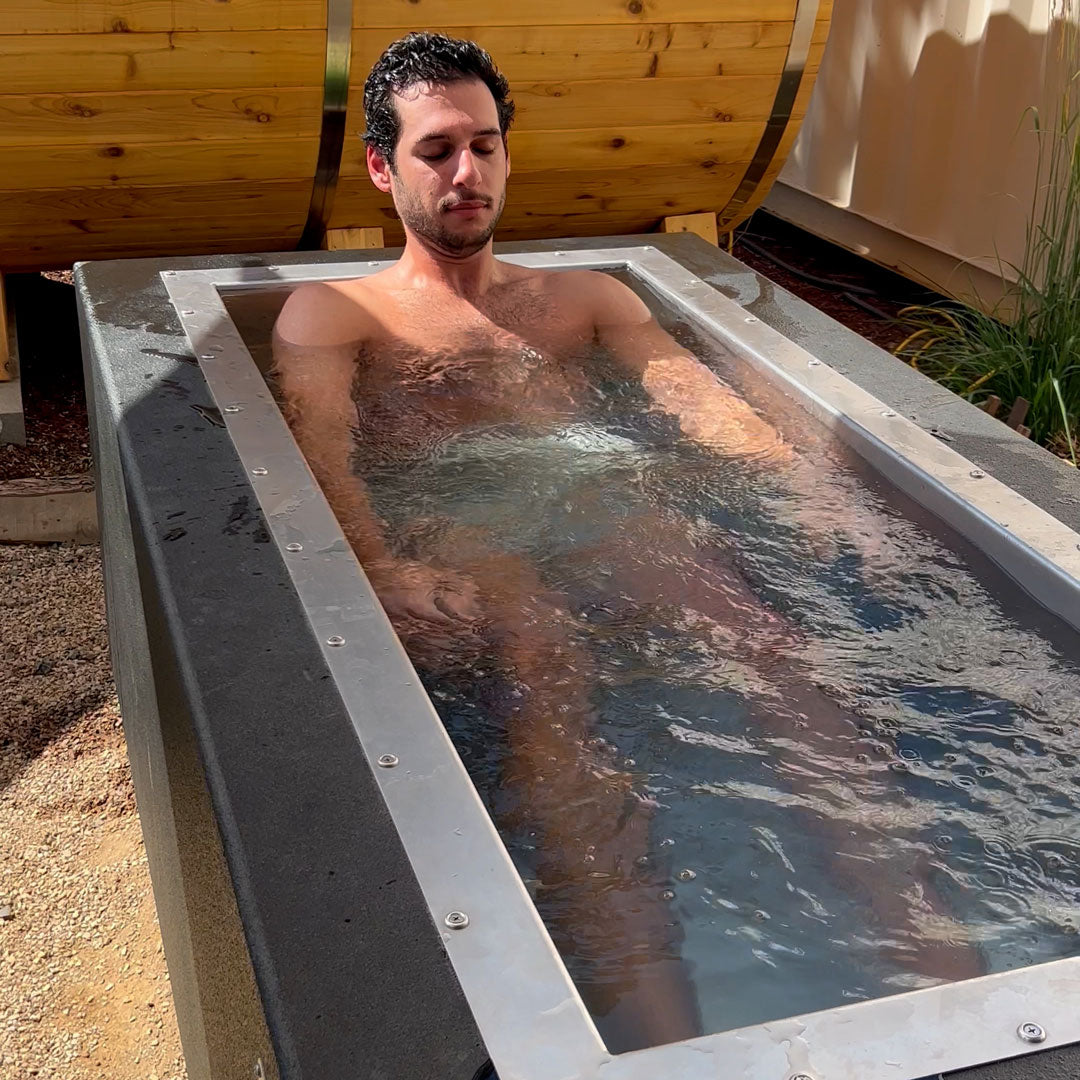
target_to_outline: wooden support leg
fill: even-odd
[[[717,217],[715,213],[696,213],[698,214],[682,215],[665,217],[661,224],[661,232],[667,233],[682,232],[692,232],[718,247],[718,238]]]
[[[11,351],[10,335],[3,275],[0,272],[0,381],[6,381],[14,378],[13,363]]]
[[[325,233],[322,246],[324,250],[332,250],[378,248],[384,247],[384,236],[382,227],[365,227],[363,228],[346,228],[329,230]]]

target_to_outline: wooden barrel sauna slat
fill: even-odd
[[[262,250],[296,245],[310,204],[323,112],[327,0],[7,0],[0,13],[0,268],[59,265],[66,259],[174,252]],[[486,0],[353,0],[352,71],[341,181],[328,223],[331,228],[383,226],[390,244],[403,238],[390,202],[370,185],[358,132],[362,130],[361,88],[368,69],[385,44],[410,28],[435,27],[475,39],[489,49],[509,78],[519,111],[510,143],[514,170],[498,237],[588,235],[652,228],[663,215],[719,211],[731,197],[758,149],[788,53],[796,9],[806,26],[807,0],[530,0],[496,6]],[[831,3],[818,5],[803,82],[776,158],[744,210],[756,203],[795,135],[827,35]]]
[[[301,87],[322,87],[326,38],[323,30],[304,30],[282,35],[275,31],[33,35],[0,35],[0,86],[4,94],[28,94],[113,92]]]
[[[115,143],[161,141],[175,142],[179,139],[232,139],[242,135],[302,136],[316,132],[321,111],[321,90],[314,87],[225,91],[182,91],[65,95],[0,95],[0,147],[71,143],[107,139]]]
[[[752,23],[715,23],[594,26],[438,27],[448,33],[481,39],[510,81],[521,82],[568,80],[703,77],[715,75],[778,75],[783,70],[791,29],[791,22],[760,22]],[[365,74],[392,38],[395,31],[366,29],[353,33],[353,64]],[[818,22],[810,61],[815,71],[827,36],[828,22]]]
[[[192,184],[232,181],[257,182],[284,178],[311,179],[318,151],[318,136],[311,134],[305,136],[152,143],[75,143],[56,146],[36,146],[27,153],[4,152],[10,159],[0,180],[3,189],[34,190],[61,184],[68,188],[122,188],[170,184],[180,177]]]
[[[68,143],[107,138],[116,143],[162,141],[174,142],[181,138],[229,139],[241,134],[291,136],[308,134],[320,113],[321,93],[313,87],[233,91],[125,93],[65,95],[0,95],[0,147]],[[631,116],[637,126],[684,124],[707,120],[720,122],[766,120],[771,102],[767,93],[775,81],[766,76],[717,76],[708,79],[620,80],[518,84],[511,89],[518,109],[517,131],[575,129],[623,124]],[[362,117],[361,88],[350,92],[349,116]],[[803,114],[810,89],[802,88],[794,115]]]
[[[518,131],[605,128],[626,123],[630,118],[636,126],[688,124],[703,121],[720,122],[767,120],[770,111],[775,79],[765,76],[716,76],[702,79],[628,80],[591,80],[579,82],[551,82],[512,84],[511,90],[517,109],[514,129]],[[350,94],[349,115],[362,115],[362,88],[354,88]],[[803,87],[797,100],[795,114],[803,115],[810,91]]]
[[[142,218],[183,219],[208,211],[226,220],[245,214],[289,214],[310,191],[310,179],[277,179],[254,185],[235,182],[100,189],[46,189],[30,192],[0,191],[0,228],[22,225],[41,227],[53,221],[101,222]]]
[[[784,21],[792,23],[797,0],[596,0],[586,3],[581,0],[516,0],[511,4],[493,5],[487,0],[354,0],[354,25],[372,28],[390,28],[395,31],[422,30],[434,26],[478,28],[493,24],[536,25],[596,25],[626,23],[689,22],[739,22]],[[819,18],[831,16],[831,0],[820,0]]]
[[[0,10],[0,34],[71,33],[117,33],[194,30],[319,29],[326,26],[325,0],[204,0],[3,0]]]
[[[532,172],[561,167],[590,170],[599,169],[617,170],[654,165],[659,162],[679,166],[694,166],[707,161],[749,161],[764,129],[764,121],[737,122],[640,127],[634,126],[562,131],[515,131],[510,134],[509,147],[512,169],[508,198],[512,200],[520,178]],[[356,137],[348,140],[341,168],[341,177],[367,177],[365,147]]]

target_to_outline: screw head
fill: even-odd
[[[804,1073],[798,1073],[792,1075],[788,1080],[813,1080],[815,1079],[808,1074]]]
[[[299,552],[303,550],[303,545],[297,542],[293,542],[286,545],[286,550],[290,552]]]
[[[822,362],[818,359],[815,358],[808,361],[808,366],[820,366]]]
[[[378,763],[380,767],[387,768],[392,768],[398,765],[400,759],[395,755],[387,753],[382,755],[378,759]]]
[[[243,407],[239,405],[230,405],[223,408],[223,412],[232,414],[239,413],[243,411]]]
[[[184,316],[191,316],[195,315],[195,311],[192,309],[185,309],[180,312]]]
[[[1047,1037],[1045,1029],[1040,1025],[1034,1022],[1025,1022],[1018,1027],[1017,1032],[1020,1038],[1024,1041],[1030,1043],[1042,1043]]]
[[[339,636],[335,635],[327,638],[326,643],[332,647],[339,647],[345,645],[345,639]]]
[[[253,476],[264,476],[268,474],[268,470],[264,467],[256,467],[251,470]]]
[[[969,474],[971,478],[977,479],[985,477],[985,473],[979,469],[971,469]]]
[[[448,913],[443,921],[448,928],[458,930],[466,928],[469,924],[469,918],[466,913],[456,910]]]
[[[551,254],[557,257],[562,257],[566,256],[567,252],[559,250],[561,251],[556,251]]]
[[[200,359],[205,360],[215,359],[215,353],[205,353],[200,355]]]
[[[753,316],[748,316],[744,319],[746,323],[755,323],[759,321],[757,317]]]
[[[893,410],[887,409],[882,411],[881,415],[884,417],[889,418],[895,417],[898,414]]]

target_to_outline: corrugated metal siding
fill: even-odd
[[[831,32],[807,117],[780,179],[784,183],[961,260],[995,270],[997,257],[1018,264],[1022,258],[1025,225],[1033,194],[1037,143],[1028,106],[1046,108],[1060,75],[1061,0],[836,0]]]

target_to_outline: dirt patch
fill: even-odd
[[[109,662],[99,552],[95,546],[0,546],[0,652],[5,659],[0,682],[0,848],[0,1075],[6,1080],[53,1077],[75,1080],[183,1080],[185,1073]]]

